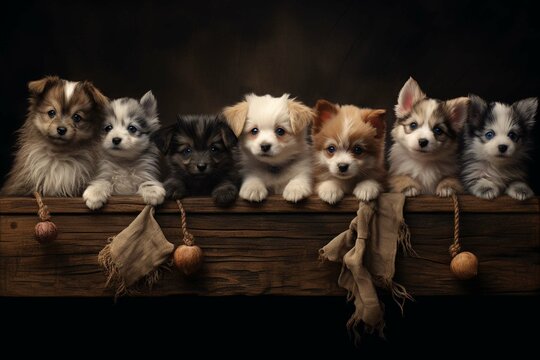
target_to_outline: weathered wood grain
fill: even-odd
[[[212,199],[208,197],[193,197],[182,200],[184,206],[187,212],[192,213],[270,213],[355,213],[358,207],[358,201],[353,197],[347,197],[337,205],[333,206],[324,203],[318,198],[313,196],[298,204],[288,203],[279,196],[273,195],[261,203],[251,203],[241,200],[237,200],[233,207],[221,208],[215,206]],[[103,208],[97,211],[90,211],[84,204],[82,198],[43,198],[53,214],[68,213],[72,214],[113,213],[136,213],[141,211],[144,206],[140,198],[136,196],[113,196]],[[493,201],[482,200],[470,195],[459,195],[461,210],[465,212],[508,213],[540,213],[540,196],[524,201],[517,201],[507,196],[503,196]],[[453,212],[452,200],[448,198],[440,198],[432,196],[418,196],[420,197],[407,199],[404,211],[410,213],[430,213]],[[0,214],[31,214],[37,211],[34,197],[0,197]],[[178,209],[176,203],[172,201],[168,201],[158,207],[158,213],[177,213]]]
[[[184,202],[188,210],[188,225],[206,255],[203,269],[195,278],[185,279],[176,271],[166,272],[163,279],[150,291],[143,291],[142,295],[159,296],[175,294],[224,295],[343,295],[344,291],[336,285],[341,264],[318,262],[318,249],[348,227],[355,210],[352,205],[345,211],[324,210],[311,199],[306,205],[294,206],[274,197],[253,212],[244,203],[231,212],[220,210],[213,212],[209,198],[188,199]],[[523,205],[523,210],[508,199],[500,199],[487,204],[475,205],[476,199],[463,197],[462,244],[464,249],[476,253],[480,261],[480,275],[475,281],[464,282],[454,279],[449,270],[448,246],[452,240],[452,214],[442,205],[438,207],[440,213],[429,213],[425,211],[431,203],[448,203],[447,199],[419,198],[405,216],[411,230],[414,247],[421,258],[398,257],[396,280],[406,286],[413,295],[500,294],[540,294],[540,222],[537,198]],[[33,228],[37,220],[32,199],[2,198],[0,216],[0,296],[112,296],[112,290],[104,288],[105,277],[97,263],[97,254],[106,243],[108,237],[117,233],[129,224],[142,206],[131,198],[120,199],[113,211],[86,213],[83,205],[72,199],[46,199],[52,210],[57,206],[62,209],[53,216],[60,230],[57,241],[49,245],[40,245],[33,239]],[[159,211],[157,218],[167,238],[176,244],[180,242],[179,219],[171,201],[168,211]],[[278,212],[273,209],[274,203],[286,211]],[[4,207],[16,203],[20,205],[13,209]],[[202,211],[196,210],[199,203],[205,204]]]

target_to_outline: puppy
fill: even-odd
[[[177,123],[171,127],[164,129],[160,142],[162,151],[165,156],[169,173],[165,183],[167,195],[177,200],[186,196],[201,195],[212,195],[216,204],[220,206],[228,206],[236,200],[238,192],[239,175],[233,160],[233,154],[237,141],[232,131],[221,116],[209,115],[188,115],[178,117]]]
[[[260,202],[267,197],[269,190],[277,194],[282,194],[287,201],[296,202],[312,194],[312,177],[311,150],[307,138],[307,126],[312,123],[315,114],[312,110],[301,103],[289,98],[289,93],[279,97],[273,97],[269,95],[261,96],[251,94],[246,96],[245,100],[233,106],[225,108],[223,112],[231,128],[239,139],[241,173],[243,180],[239,194],[241,198],[254,202]]]
[[[99,133],[103,119],[103,109],[108,105],[108,99],[88,81],[74,82],[68,81],[55,76],[50,76],[28,83],[29,93],[29,109],[25,123],[19,131],[18,142],[18,149],[15,156],[14,165],[1,191],[2,195],[29,195],[37,191],[46,196],[60,196],[69,197],[80,196],[94,174],[96,165],[96,151],[99,141]]]
[[[415,80],[410,77],[399,93],[398,102],[395,108],[396,120],[391,133],[394,142],[389,153],[390,173],[389,184],[392,192],[401,192],[408,196],[415,196],[419,194],[435,194],[441,197],[447,197],[462,191],[462,186],[458,178],[459,174],[458,157],[459,134],[463,127],[467,117],[468,105],[469,100],[465,97],[442,101],[426,97]]]
[[[383,188],[381,183],[385,177],[384,158],[385,134],[385,110],[361,109],[355,106],[349,105],[339,106],[324,100],[319,100],[315,107],[317,114],[313,129],[313,141],[316,154],[316,176],[317,182],[316,189],[319,196],[325,202],[333,204],[341,200],[345,194],[352,193],[360,200],[367,201],[377,198]]]
[[[488,104],[478,96],[470,95],[470,113],[464,136],[465,149],[463,154],[464,166],[462,172],[463,181],[467,190],[479,198],[492,199],[504,193],[518,200],[524,200],[533,196],[533,192],[526,182],[525,164],[533,142],[532,135],[538,104],[537,98],[530,98],[519,101],[511,105],[495,102]]]
[[[111,195],[124,195],[137,194],[141,195],[145,203],[152,205],[162,204],[166,192],[159,180],[159,151],[151,139],[152,135],[160,129],[156,100],[150,90],[139,100],[128,98],[123,98],[112,101],[107,109],[102,135],[101,150],[98,173],[83,194],[83,198],[90,209],[97,209],[103,206]]]

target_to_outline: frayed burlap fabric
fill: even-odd
[[[150,288],[159,278],[163,266],[167,264],[174,247],[165,237],[159,225],[154,218],[154,208],[148,204],[131,224],[117,235],[109,238],[109,243],[101,251],[98,256],[98,262],[105,270],[107,274],[107,286],[113,286],[116,291],[116,296],[133,293],[143,283]]]
[[[378,298],[375,286],[381,287],[391,291],[393,297],[403,311],[403,302],[407,299],[412,299],[403,286],[392,281],[395,271],[395,260],[398,244],[402,245],[405,250],[412,251],[409,234],[403,218],[404,195],[397,194],[382,194],[376,202],[360,202],[357,215],[350,224],[349,229],[338,235],[319,251],[321,259],[342,263],[342,269],[337,283],[348,291],[348,300],[354,301],[355,311],[346,325],[353,333],[358,341],[361,329],[370,333],[375,331],[383,337],[384,321],[384,315],[383,308]]]

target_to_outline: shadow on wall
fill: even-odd
[[[475,93],[485,98],[510,102],[526,97],[540,96],[540,58],[537,44],[540,39],[540,24],[537,20],[538,6],[535,2],[504,4],[484,4],[459,1],[443,4],[415,1],[401,2],[392,5],[351,1],[274,1],[255,5],[247,1],[213,1],[186,4],[170,1],[113,2],[105,7],[82,1],[65,3],[29,1],[14,5],[9,17],[2,25],[3,68],[8,70],[0,87],[7,98],[3,108],[6,126],[0,135],[1,151],[1,173],[6,173],[10,166],[15,131],[24,121],[27,94],[26,83],[47,74],[56,74],[69,79],[90,79],[111,98],[126,96],[138,97],[151,88],[158,99],[162,122],[172,123],[176,113],[201,113],[218,111],[224,106],[236,102],[247,92],[278,94],[289,92],[311,106],[318,98],[326,98],[337,103],[392,109],[399,90],[409,76],[414,75],[428,95],[439,98],[450,98]],[[536,193],[540,193],[540,174],[531,167],[532,183]]]

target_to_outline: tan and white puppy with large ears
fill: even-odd
[[[239,195],[243,199],[254,202],[259,202],[264,200],[270,192],[283,195],[284,199],[291,202],[296,202],[312,194],[312,156],[307,133],[309,124],[313,121],[315,114],[313,110],[285,94],[280,97],[273,97],[269,95],[260,96],[250,94],[245,96],[245,100],[233,106],[227,107],[222,111],[229,125],[239,140],[242,182]]]

